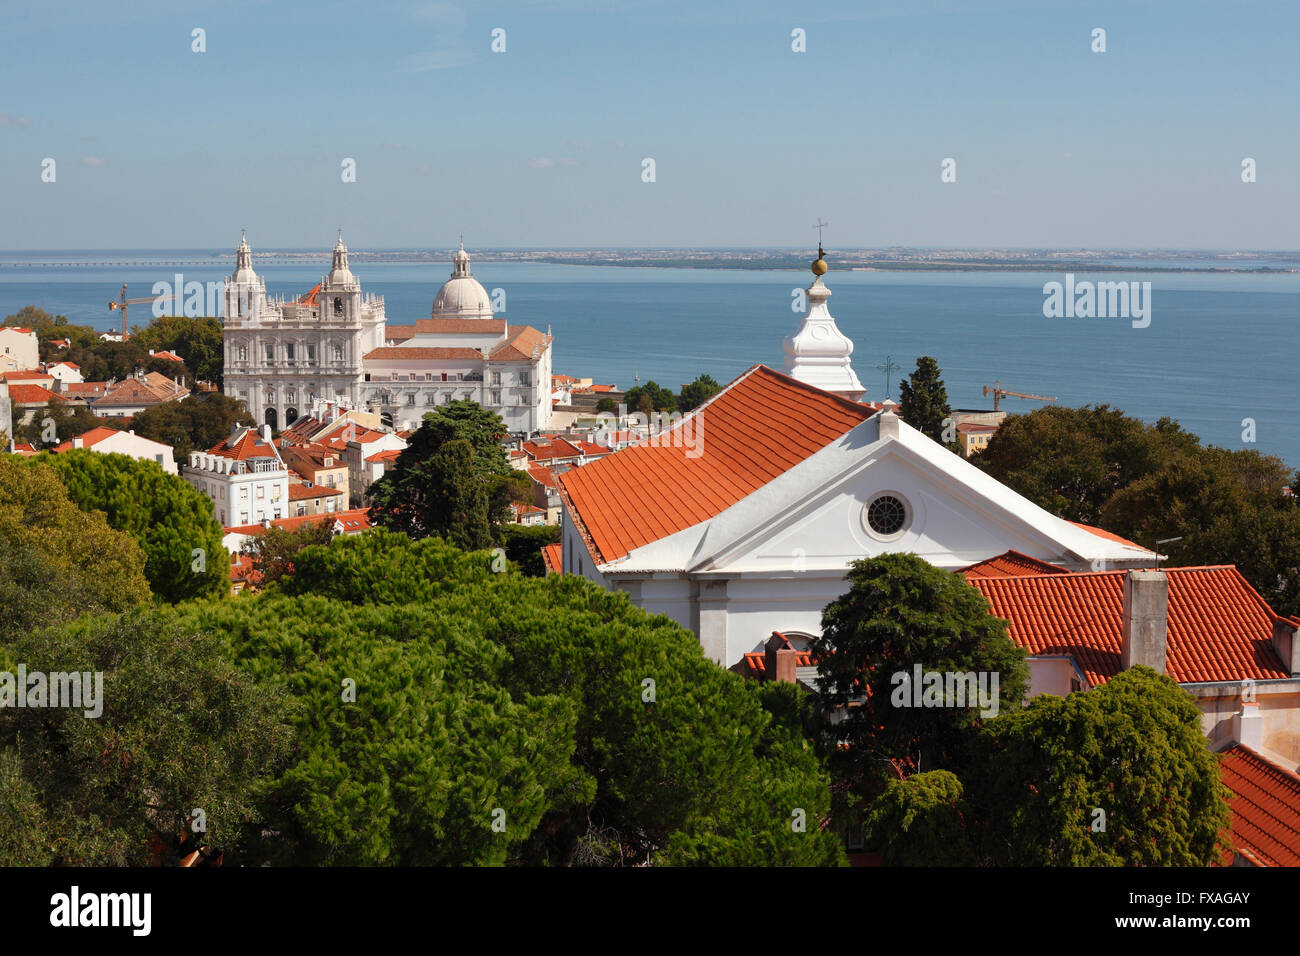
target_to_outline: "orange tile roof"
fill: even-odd
[[[57,397],[55,393],[39,385],[23,384],[9,384],[8,389],[10,398],[15,405],[26,404],[44,404]]]
[[[567,509],[590,551],[601,564],[626,556],[630,551],[714,517],[854,428],[871,415],[870,408],[798,381],[760,364],[747,371],[682,421],[698,418],[696,448],[673,447],[674,441],[641,442],[562,475],[560,482]]]
[[[1077,522],[1068,522],[1071,524],[1087,531],[1102,538],[1143,550],[1149,550],[1138,544],[1099,527],[1089,525]]]
[[[0,331],[11,331],[26,334],[32,334],[32,330],[24,327],[14,327],[4,326],[0,327]]]
[[[527,470],[532,479],[547,488],[556,488],[560,485],[555,473],[552,468],[540,465],[530,465]]]
[[[184,360],[181,356],[169,350],[159,350],[161,351],[156,351],[152,357],[168,359],[177,362],[183,362]]]
[[[505,319],[439,319],[428,318],[416,320],[414,331],[421,334],[493,334],[500,336],[506,335],[508,327]]]
[[[542,559],[545,568],[548,573],[562,573],[562,544],[558,542],[552,544],[546,545],[541,548]]]
[[[1289,675],[1272,645],[1273,624],[1277,616],[1234,566],[1165,569],[1169,581],[1167,673],[1179,683],[1288,679]],[[1009,637],[1032,655],[1071,655],[1094,687],[1120,672],[1124,570],[1095,573],[1041,574],[1019,577],[971,577],[967,580],[987,597],[994,615],[1009,620]]]
[[[325,486],[316,485],[309,487],[304,484],[292,483],[289,487],[289,498],[293,501],[342,495],[342,490]]]
[[[544,350],[551,340],[549,336],[529,326],[509,326],[506,340],[493,348],[491,355],[492,361],[532,361],[534,350]]]
[[[388,341],[404,341],[412,337],[416,329],[416,325],[399,325],[389,324],[385,326],[385,339]]]
[[[372,462],[395,462],[400,455],[402,450],[398,449],[389,449],[366,457],[365,461]]]
[[[313,306],[317,306],[317,297],[322,288],[322,284],[318,283],[297,300],[298,304]]]
[[[370,528],[369,509],[354,509],[345,511],[309,516],[302,516],[271,520],[271,526],[287,530],[292,530],[307,522],[329,520],[342,522],[345,528],[344,533],[355,533]],[[258,535],[266,529],[261,523],[248,525],[227,527],[223,530],[228,534]]]
[[[232,444],[230,436],[208,450],[209,454],[236,460],[244,460],[252,458],[279,458],[278,451],[272,443],[263,439],[255,428],[246,428]]]
[[[968,577],[1013,577],[1034,574],[1057,574],[1070,573],[1066,570],[1013,550],[1009,550],[1004,553],[961,569],[958,571]]]
[[[75,396],[81,397],[90,396],[92,397],[104,394],[107,386],[107,382],[84,382],[80,383],[67,383],[64,387],[64,394],[70,397]]]
[[[101,426],[92,429],[76,437],[81,439],[83,448],[91,448],[96,444],[114,435],[119,434],[121,430]],[[75,447],[72,438],[59,444],[53,449],[56,453],[66,451]]]
[[[766,650],[755,652],[746,652],[743,657],[743,662],[750,676],[762,680],[766,672]],[[796,667],[814,666],[814,661],[810,652],[804,651],[799,653],[796,659]],[[793,644],[784,634],[778,631],[774,631],[772,636],[781,638],[785,648],[793,649]]]
[[[436,347],[392,346],[373,349],[363,356],[363,360],[385,360],[389,361],[400,360],[482,360],[482,353],[475,348],[465,347]]]
[[[1273,763],[1247,747],[1237,744],[1223,752],[1220,763],[1222,782],[1233,792],[1229,802],[1232,814],[1228,832],[1239,853],[1258,865],[1300,867],[1300,776]]]

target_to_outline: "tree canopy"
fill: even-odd
[[[917,359],[916,367],[909,377],[900,382],[900,414],[904,421],[933,440],[955,451],[957,446],[954,436],[946,439],[944,434],[951,420],[951,410],[938,363],[932,356],[922,356]]]
[[[511,520],[510,501],[523,501],[531,495],[531,482],[526,474],[510,467],[502,442],[507,432],[501,417],[472,401],[456,400],[427,414],[392,468],[367,491],[372,498],[371,519],[375,525],[401,531],[413,537],[440,536],[467,550],[488,547],[500,541],[501,527]]]
[[[214,516],[211,501],[182,478],[166,473],[156,462],[139,460],[120,454],[103,454],[87,449],[73,449],[54,456],[40,456],[59,474],[71,499],[85,512],[104,512],[111,527],[134,536],[148,559],[144,570],[154,594],[171,603],[193,597],[225,595],[229,590],[229,557],[222,543],[224,531]]]
[[[1300,475],[1291,474],[1281,460],[1252,449],[1232,450],[1202,447],[1197,437],[1166,418],[1151,426],[1104,406],[1079,408],[1044,407],[1024,416],[1008,416],[975,464],[1045,509],[1071,520],[1096,525],[1153,549],[1159,539],[1181,538],[1162,547],[1170,566],[1234,564],[1275,609],[1288,614],[1300,613],[1300,505],[1282,489],[1300,484]]]
[[[701,374],[692,382],[683,386],[677,400],[677,406],[680,411],[685,413],[693,410],[718,393],[722,387],[715,379],[706,374]]]
[[[135,414],[130,423],[136,434],[172,446],[177,462],[187,461],[191,451],[206,451],[230,435],[233,425],[251,425],[255,422],[238,400],[218,392],[193,394],[179,401],[162,402]]]

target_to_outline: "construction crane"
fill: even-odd
[[[1056,402],[1058,398],[1018,392],[1002,389],[996,380],[993,387],[983,386],[983,395],[987,396],[991,393],[994,398],[994,411],[1000,411],[1000,399],[1006,397],[1015,397],[1023,399]]]
[[[128,305],[152,303],[161,300],[177,300],[178,306],[182,295],[178,292],[171,295],[162,295],[145,298],[127,299],[127,284],[124,282],[118,300],[109,302],[110,311],[120,310],[122,318],[122,337],[124,342],[128,335]]]

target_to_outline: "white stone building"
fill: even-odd
[[[305,295],[292,301],[267,296],[265,281],[252,270],[250,247],[244,237],[236,251],[236,271],[226,282],[223,300],[225,362],[224,393],[242,401],[252,416],[276,430],[288,426],[318,399],[359,405],[363,354],[384,343],[384,298],[362,293],[360,283],[348,267],[347,249],[339,234],[329,275]]]
[[[366,354],[366,402],[385,410],[395,428],[417,428],[424,412],[455,400],[472,400],[500,415],[510,433],[529,435],[548,427],[551,417],[551,335],[526,326],[510,325],[504,316],[495,315],[489,294],[471,273],[469,256],[462,247],[453,256],[453,273],[436,294],[430,319],[420,320],[412,326],[388,326],[385,346]]]
[[[846,590],[845,574],[853,560],[894,552],[913,552],[939,568],[957,570],[1011,550],[1069,571],[1150,567],[1157,555],[1144,548],[1052,515],[900,420],[891,407],[864,404],[847,397],[858,389],[847,365],[835,366],[839,388],[832,392],[760,365],[755,366],[665,432],[558,477],[563,505],[561,569],[628,594],[633,603],[652,613],[665,613],[697,634],[706,654],[729,668],[780,631],[797,646],[820,633],[823,608]],[[819,290],[809,315],[826,301]]]
[[[376,412],[387,428],[414,429],[424,413],[441,404],[468,398],[500,414],[511,433],[530,434],[548,426],[550,418],[551,335],[526,326],[514,326],[493,312],[492,299],[471,272],[469,255],[462,248],[453,256],[453,272],[434,297],[430,318],[411,325],[387,325],[382,296],[362,295],[360,285],[348,267],[347,252],[340,235],[329,276],[297,301],[268,298],[264,281],[254,271],[246,238],[238,246],[236,272],[227,280],[224,298],[225,393],[240,399],[255,417],[277,429],[287,426],[319,400]]]
[[[252,427],[236,426],[229,437],[206,452],[192,452],[183,477],[212,501],[217,519],[224,527],[237,526],[288,517],[290,497],[288,469],[271,439],[270,425],[263,425],[260,432]]]

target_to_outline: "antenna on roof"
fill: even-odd
[[[1155,543],[1155,547],[1157,548],[1155,568],[1158,571],[1162,557],[1158,552],[1160,545],[1164,544],[1177,542],[1183,540],[1182,536],[1163,539],[1158,539]]]

